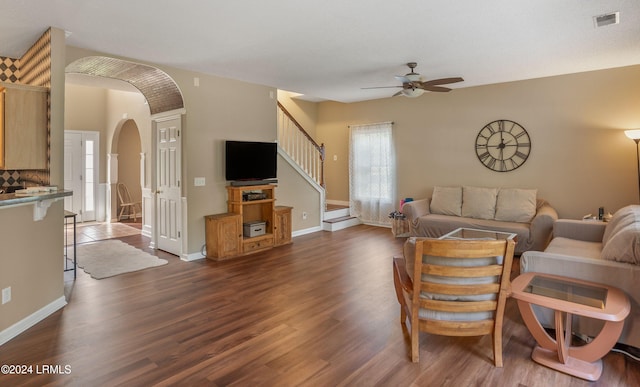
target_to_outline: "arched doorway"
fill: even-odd
[[[172,117],[181,126],[185,112],[182,95],[176,83],[165,73],[155,67],[102,56],[89,56],[77,60],[66,66],[65,73],[87,75],[100,79],[108,79],[124,81],[142,93],[150,114],[149,133],[142,136],[138,130],[142,150],[138,152],[139,168],[134,168],[139,171],[138,179],[143,203],[143,234],[151,237],[151,245],[177,255],[182,256],[182,241],[186,240],[180,207],[186,204],[179,184],[177,190],[158,190],[158,164],[161,158],[157,157],[158,137],[157,131],[162,130],[162,124]],[[128,119],[124,116],[114,134],[107,139],[106,149],[107,165],[107,211],[114,209],[115,189],[121,175],[119,157],[120,147],[117,140],[122,136]],[[175,231],[175,237],[170,244],[163,244],[162,231],[167,229]],[[172,203],[179,208],[171,212],[161,211],[158,203]],[[171,214],[172,227],[166,227],[165,214]],[[177,159],[177,170],[181,173],[181,160]],[[181,133],[183,128],[179,126],[177,133]],[[131,172],[130,165],[125,173]],[[113,213],[107,219],[114,219]],[[139,126],[140,122],[135,123]]]
[[[130,197],[131,202],[138,203],[142,203],[142,189],[145,183],[142,179],[144,176],[143,165],[141,165],[142,158],[141,137],[136,122],[132,119],[125,119],[119,123],[118,127],[114,133],[114,137],[112,143],[112,154],[118,154],[118,183],[124,184]],[[122,212],[120,194],[115,204],[115,210],[118,215],[117,221],[130,220],[132,214],[137,221],[137,215],[131,213],[127,207]],[[124,217],[119,216],[122,213]]]

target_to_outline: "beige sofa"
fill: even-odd
[[[431,198],[405,203],[402,210],[409,222],[411,236],[436,238],[461,227],[486,229],[517,234],[516,254],[520,254],[528,250],[543,250],[550,241],[554,221],[558,218],[557,211],[545,201],[537,198],[537,191],[532,189],[469,187],[436,187]]]
[[[555,223],[552,240],[544,252],[529,251],[523,254],[520,261],[521,272],[533,272],[548,273],[610,285],[621,289],[628,295],[631,303],[631,313],[627,318],[619,342],[640,349],[640,205],[631,205],[618,210],[608,223],[594,221],[572,220],[559,220]],[[574,318],[574,331],[593,337],[598,333],[602,323],[592,319]],[[553,328],[553,318],[549,310],[536,309],[536,314],[545,327]]]

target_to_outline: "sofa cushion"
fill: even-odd
[[[634,223],[624,226],[611,236],[609,240],[604,246],[602,250],[602,259],[635,264],[640,265],[640,223],[634,221]]]
[[[415,235],[426,237],[437,238],[458,228],[462,227],[502,232],[517,233],[516,253],[523,253],[531,243],[531,232],[530,225],[525,223],[510,222],[462,217],[457,217],[435,214],[431,214],[420,217],[413,226]]]
[[[537,190],[533,189],[502,188],[498,191],[496,209],[495,220],[512,222],[527,223],[531,222],[536,213],[537,199],[536,201]]]
[[[630,205],[617,210],[606,226],[602,240],[604,246],[606,246],[611,238],[618,232],[625,227],[634,223],[640,222],[640,206],[634,205]]]
[[[442,187],[436,186],[434,189],[430,205],[430,212],[435,214],[448,215],[461,216],[462,200],[462,187]]]
[[[481,219],[494,219],[495,215],[496,202],[498,190],[497,188],[465,187],[463,187],[462,210],[462,216],[467,217]]]
[[[554,237],[546,248],[544,253],[563,255],[584,257],[585,258],[600,259],[602,248],[602,243],[600,242],[586,241],[562,237]]]

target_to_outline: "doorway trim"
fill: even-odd
[[[152,140],[151,163],[153,172],[151,176],[151,194],[148,198],[154,204],[153,209],[153,213],[149,215],[153,217],[152,246],[157,249],[161,247],[159,244],[161,236],[161,222],[164,220],[158,215],[161,210],[161,206],[159,205],[161,185],[158,179],[158,175],[160,160],[158,160],[158,136],[159,130],[163,123],[168,121],[175,120],[179,122],[179,132],[183,132],[184,126],[185,109],[178,109],[173,111],[157,114],[151,116],[152,124]],[[186,249],[187,234],[185,225],[189,224],[185,221],[186,207],[186,198],[184,195],[184,185],[182,181],[184,174],[182,154],[183,146],[182,137],[182,133],[179,133],[180,141],[179,156],[175,163],[179,178],[177,190],[179,192],[175,202],[176,206],[177,217],[175,217],[176,231],[176,241],[174,245],[175,250],[169,252],[177,255],[183,260],[187,260]]]
[[[105,215],[104,210],[104,201],[101,194],[99,180],[99,176],[100,160],[99,156],[100,144],[100,133],[96,131],[65,130],[64,135],[65,149],[68,140],[71,139],[66,135],[72,135],[79,136],[80,143],[78,149],[80,152],[78,159],[68,160],[65,151],[65,169],[64,173],[65,189],[78,191],[79,210],[74,204],[74,196],[65,198],[65,209],[78,214],[78,222],[98,220],[103,220]],[[87,170],[87,143],[92,141],[92,174],[88,177]],[[77,180],[79,185],[79,189],[74,189],[66,186],[68,174],[74,175],[78,172]],[[93,203],[91,212],[87,208],[87,184],[90,178],[91,188],[93,194],[90,199]]]

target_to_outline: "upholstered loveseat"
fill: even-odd
[[[506,188],[462,187],[440,187],[436,186],[431,198],[405,203],[402,210],[409,222],[411,236],[437,238],[460,227],[465,227],[515,233],[517,237],[516,253],[520,254],[528,250],[543,250],[550,240],[554,221],[558,218],[557,211],[545,201],[537,198],[537,190],[531,189]]]
[[[621,289],[629,296],[632,311],[626,320],[622,334],[618,342],[640,348],[640,205],[631,205],[618,210],[608,223],[595,221],[571,220],[559,220],[554,224],[553,238],[544,252],[530,251],[523,254],[520,260],[521,272],[533,272],[548,273],[610,285]],[[592,319],[574,318],[574,331],[592,337],[598,333],[602,323]],[[549,310],[536,309],[536,314],[544,326],[553,328],[553,318]]]

